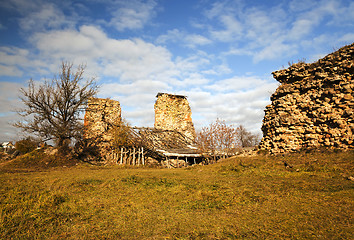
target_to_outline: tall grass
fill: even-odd
[[[353,232],[354,195],[354,183],[346,178],[353,175],[353,152],[345,153],[325,153],[295,154],[287,156],[263,156],[248,158],[233,158],[210,166],[197,166],[181,169],[163,169],[108,167],[81,165],[69,168],[57,168],[38,172],[11,172],[0,169],[0,239],[241,239],[351,239]],[[284,168],[284,160],[293,168]]]

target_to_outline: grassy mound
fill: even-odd
[[[50,168],[59,167],[65,167],[74,166],[79,162],[74,159],[67,156],[62,155],[56,152],[54,153],[47,153],[46,149],[38,149],[31,152],[17,157],[11,160],[1,163],[0,167],[0,171],[5,172],[29,171],[45,170]]]

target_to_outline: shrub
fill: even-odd
[[[39,142],[30,137],[28,137],[26,138],[16,142],[15,145],[16,150],[18,150],[21,154],[25,154],[31,152],[37,148],[38,143]]]

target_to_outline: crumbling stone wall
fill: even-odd
[[[113,153],[111,147],[111,143],[113,139],[113,127],[118,125],[122,121],[121,114],[121,110],[120,103],[114,100],[97,98],[89,99],[85,114],[84,120],[85,130],[85,138],[89,139],[95,143],[99,150],[100,154],[103,159],[109,159]]]
[[[301,149],[327,147],[345,149],[354,147],[354,138],[353,134],[354,130],[354,62],[354,43],[346,46],[312,64],[307,64],[300,62],[291,66],[287,69],[277,71],[272,73],[275,79],[282,83],[271,97],[272,103],[266,107],[262,128],[263,134],[263,138],[260,144],[260,149],[268,150],[272,153],[278,153],[296,151]]]
[[[192,140],[195,140],[196,134],[191,115],[192,115],[190,106],[185,96],[168,94],[166,93],[159,93],[154,107],[155,111],[155,123],[154,127],[157,129],[176,130],[182,133],[188,137]]]

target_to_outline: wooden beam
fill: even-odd
[[[144,149],[142,146],[141,150],[142,148],[142,164],[145,165],[144,153]]]

